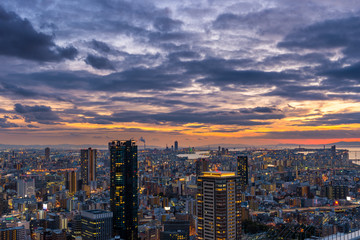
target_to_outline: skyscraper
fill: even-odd
[[[107,240],[112,238],[112,223],[113,213],[108,211],[101,210],[96,209],[96,210],[81,211],[81,217],[82,233],[81,235],[83,240]]]
[[[174,150],[177,151],[178,151],[178,141],[175,141],[174,144]]]
[[[78,187],[78,172],[76,171],[68,171],[66,175],[66,186],[69,191],[69,193],[73,195],[74,194],[79,190]]]
[[[45,160],[47,163],[50,159],[50,148],[48,147],[46,148],[45,149]]]
[[[122,141],[115,140],[109,143],[110,159],[111,164],[110,171],[110,203],[113,214],[113,234],[127,240],[134,240],[138,238],[138,176],[137,147],[134,140]]]
[[[22,198],[26,197],[30,197],[29,198],[34,195],[35,197],[35,179],[21,179],[17,181],[17,191],[18,197],[22,197]]]
[[[240,179],[240,183],[242,188],[245,189],[248,184],[248,157],[246,156],[238,156],[237,161],[237,175],[238,175]]]
[[[93,188],[96,188],[96,167],[97,163],[96,158],[96,149],[89,148],[87,149],[81,149],[81,174],[82,184],[85,185],[89,185]]]
[[[196,176],[200,176],[202,173],[203,172],[209,171],[209,160],[204,158],[200,158],[196,160]]]
[[[197,205],[198,227],[197,226],[198,239],[205,240],[220,239],[237,240],[241,239],[241,189],[238,176],[236,176],[235,172],[204,172],[197,180],[198,189],[197,200]]]

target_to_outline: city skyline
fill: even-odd
[[[178,141],[180,147],[191,146],[204,146],[217,143],[226,144],[266,145],[285,144],[327,144],[342,141],[359,141],[360,126],[359,79],[359,52],[360,2],[349,0],[340,2],[333,0],[324,2],[312,0],[294,2],[273,0],[237,1],[179,1],[175,2],[153,1],[70,1],[50,2],[37,0],[31,3],[5,0],[0,5],[0,102],[0,144],[46,145],[67,144],[104,144],[113,139],[132,139],[146,142],[147,146],[164,146]]]

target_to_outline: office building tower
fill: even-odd
[[[78,172],[76,171],[68,171],[66,175],[66,187],[69,191],[70,194],[73,195],[79,190],[78,185]]]
[[[238,175],[240,179],[240,183],[244,191],[246,188],[248,184],[248,157],[246,156],[238,156],[237,161],[237,175]]]
[[[178,141],[175,141],[174,144],[174,150],[177,151],[178,151]]]
[[[171,221],[166,221],[164,224],[164,231],[160,233],[160,240],[189,240],[190,238],[190,222],[188,221],[177,220],[173,220]]]
[[[219,239],[236,240],[241,239],[241,188],[239,178],[234,172],[204,172],[197,180],[198,191],[197,198],[197,207],[198,225],[197,227],[198,239],[205,240]]]
[[[112,238],[112,223],[113,213],[109,211],[100,210],[96,209],[96,210],[81,211],[81,217],[82,233],[81,235],[83,240],[107,240]]]
[[[45,149],[45,161],[48,162],[50,161],[50,148],[48,147],[46,148]]]
[[[81,152],[81,174],[82,184],[85,185],[90,185],[92,190],[96,188],[96,168],[97,164],[96,157],[96,149],[89,148],[87,149],[82,149]]]
[[[26,236],[26,230],[23,225],[20,227],[14,227],[10,228],[0,229],[0,239],[13,240],[23,240],[27,239]]]
[[[110,159],[111,164],[110,171],[110,200],[111,210],[113,213],[113,234],[127,240],[134,240],[138,238],[138,176],[137,147],[134,140],[122,141],[115,140],[109,143]]]
[[[209,171],[209,161],[208,159],[200,158],[201,159],[197,159],[195,165],[196,163],[196,176],[200,176],[203,172],[205,172]]]
[[[81,214],[77,214],[77,216],[76,214],[71,222],[71,234],[72,238],[75,238],[81,236],[82,231]]]
[[[17,181],[17,193],[18,197],[22,197],[23,198],[28,197],[35,196],[35,180],[33,179],[21,179]]]

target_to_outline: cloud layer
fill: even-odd
[[[223,2],[209,1],[194,2],[183,0],[179,2],[90,0],[49,2],[35,1],[31,4],[16,0],[2,2],[0,6],[0,58],[3,64],[0,68],[0,97],[3,104],[0,114],[0,128],[6,131],[0,137],[6,139],[16,139],[15,134],[30,133],[39,141],[46,141],[51,134],[61,131],[78,134],[76,140],[86,142],[84,136],[89,134],[89,129],[93,130],[92,141],[102,141],[101,131],[110,137],[109,131],[114,128],[126,137],[141,137],[157,139],[155,144],[164,144],[170,139],[165,133],[174,133],[179,138],[197,145],[220,141],[231,142],[235,140],[257,144],[262,139],[330,139],[357,138],[348,131],[360,131],[359,119],[360,28],[360,4],[347,0],[340,3],[334,0],[323,2],[308,0],[297,3],[285,1],[227,1]]]

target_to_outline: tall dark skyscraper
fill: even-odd
[[[174,144],[174,150],[177,151],[178,151],[178,141],[175,141]]]
[[[92,188],[96,187],[96,167],[97,163],[96,158],[96,149],[89,148],[87,149],[82,149],[81,152],[81,174],[82,184],[85,185],[90,185],[93,187]]]
[[[196,160],[196,176],[200,176],[202,173],[203,172],[209,171],[209,160],[204,158],[201,158]]]
[[[113,234],[127,240],[133,240],[138,239],[138,174],[137,151],[137,147],[134,140],[122,141],[115,140],[109,143],[110,159],[111,166],[110,169],[110,203],[113,214]]]
[[[240,183],[243,189],[248,185],[248,157],[246,156],[238,156],[237,161],[237,175],[238,175],[240,179]]]
[[[50,148],[48,147],[46,148],[45,149],[45,160],[47,163],[50,159]]]

